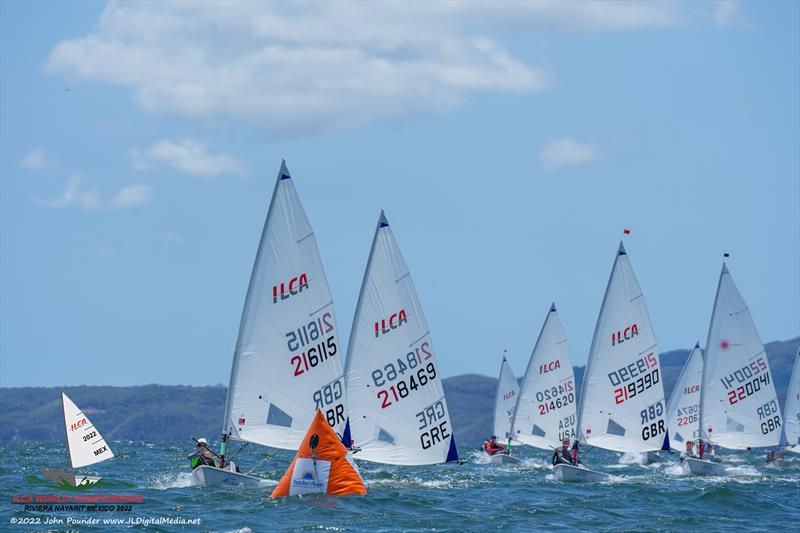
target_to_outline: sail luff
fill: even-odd
[[[687,395],[698,391],[687,393],[687,380],[693,377],[699,377],[698,386],[702,381],[702,353],[698,341],[690,352],[675,383],[667,408],[668,414],[669,442],[673,444],[686,442],[686,438],[676,428],[684,426],[694,427],[689,434],[689,439],[693,440],[699,435],[700,419],[699,401],[701,394],[698,394],[697,405],[697,413],[680,406],[687,400]],[[696,415],[696,423],[691,422],[692,415]],[[685,422],[681,424],[681,417],[685,413]],[[698,358],[700,358],[698,370]],[[678,413],[679,408],[682,412]]]
[[[513,436],[511,433],[511,428],[516,402],[518,398],[519,387],[516,380],[504,354],[502,361],[498,382],[498,388],[495,396],[494,413],[494,421],[493,434],[500,439],[505,439]]]
[[[357,458],[382,463],[404,465],[434,464],[458,459],[449,414],[429,329],[411,275],[385,215],[381,212],[369,256],[350,335],[345,376],[349,409],[349,434],[353,445],[359,449]]]
[[[239,438],[235,433],[235,425],[231,423],[231,405],[236,389],[236,380],[239,370],[239,340],[237,337],[237,345],[234,350],[234,354],[226,397],[226,403],[223,423],[222,434],[230,434],[235,438]],[[250,296],[257,280],[256,271],[259,264],[263,249],[259,240],[259,246],[253,264],[246,294],[245,303],[240,317],[239,330],[240,334],[244,330],[248,312]],[[268,228],[273,211],[273,207],[276,200],[279,185],[284,171],[288,174],[288,170],[285,165],[285,160],[282,159],[280,168],[276,178],[266,217],[261,231],[262,239]]]
[[[579,432],[587,444],[621,452],[637,452],[661,450],[667,432],[666,411],[657,342],[653,329],[643,292],[637,280],[624,246],[620,244],[596,326],[582,389],[580,424]]]
[[[592,364],[592,355],[596,350],[599,334],[599,326],[601,318],[605,309],[612,280],[617,269],[620,256],[627,253],[621,240],[619,246],[607,283],[600,309],[596,321],[588,358],[585,366],[581,388],[580,401],[580,405],[577,411],[577,440],[585,443],[586,437],[582,432],[582,421],[585,404],[585,395],[588,383],[588,377],[591,376]]]
[[[574,376],[567,339],[553,302],[547,314],[535,343],[520,387],[512,424],[512,433],[517,441],[542,449],[551,449],[560,445],[564,437],[571,440],[575,437],[576,411],[576,396]]]
[[[78,468],[95,464],[113,458],[114,454],[98,430],[83,412],[66,394],[62,391],[62,403],[67,445],[70,458],[70,464],[72,468]]]
[[[794,363],[789,385],[787,391],[787,396],[784,405],[784,425],[783,440],[782,444],[789,446],[788,450],[796,453],[800,453],[800,349],[799,347]]]
[[[333,300],[326,278],[314,232],[303,208],[286,165],[282,161],[261,235],[243,311],[234,354],[223,430],[234,438],[276,448],[296,450],[318,408],[338,434],[344,433],[346,418],[346,403],[342,357],[337,336]]]
[[[774,446],[780,442],[783,429],[782,417],[767,354],[748,307],[725,264],[723,264],[707,340],[702,388],[701,431],[704,438],[716,445],[733,449]]]

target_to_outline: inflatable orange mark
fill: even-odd
[[[357,467],[335,433],[318,409],[315,417],[293,461],[272,493],[271,498],[313,493],[321,493],[333,495],[366,494],[366,489]]]

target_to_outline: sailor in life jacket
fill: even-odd
[[[685,450],[682,451],[680,455],[680,461],[682,462],[688,458],[695,458],[694,447],[694,442],[690,440],[686,442]]]
[[[216,467],[217,465],[213,452],[208,447],[208,441],[202,437],[197,440],[197,451],[193,454],[189,456],[193,470],[200,466],[209,466]]]
[[[497,442],[497,438],[494,434],[490,438],[483,443],[482,448],[486,453],[490,455],[494,455],[500,452],[501,453],[505,450],[505,446],[502,444]]]
[[[555,449],[552,459],[552,465],[562,464],[566,464],[570,465],[575,464],[569,447],[570,443],[569,439],[563,439],[561,448]]]

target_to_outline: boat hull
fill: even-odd
[[[558,480],[568,482],[601,482],[610,480],[610,475],[589,469],[584,467],[562,464],[558,464],[553,467],[554,477]]]
[[[232,471],[204,465],[198,467],[191,472],[195,483],[208,486],[217,485],[257,485],[261,482],[260,478]]]
[[[724,475],[726,469],[726,465],[716,462],[691,458],[685,458],[682,464],[682,468],[685,473],[689,475],[704,476]]]
[[[496,454],[490,457],[490,462],[494,464],[518,464],[521,460],[511,455],[505,454]]]

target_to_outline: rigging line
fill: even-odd
[[[266,456],[253,467],[250,470],[246,472],[247,475],[251,474],[254,470],[269,459],[276,453],[277,453],[278,449],[276,448],[274,451]]]

